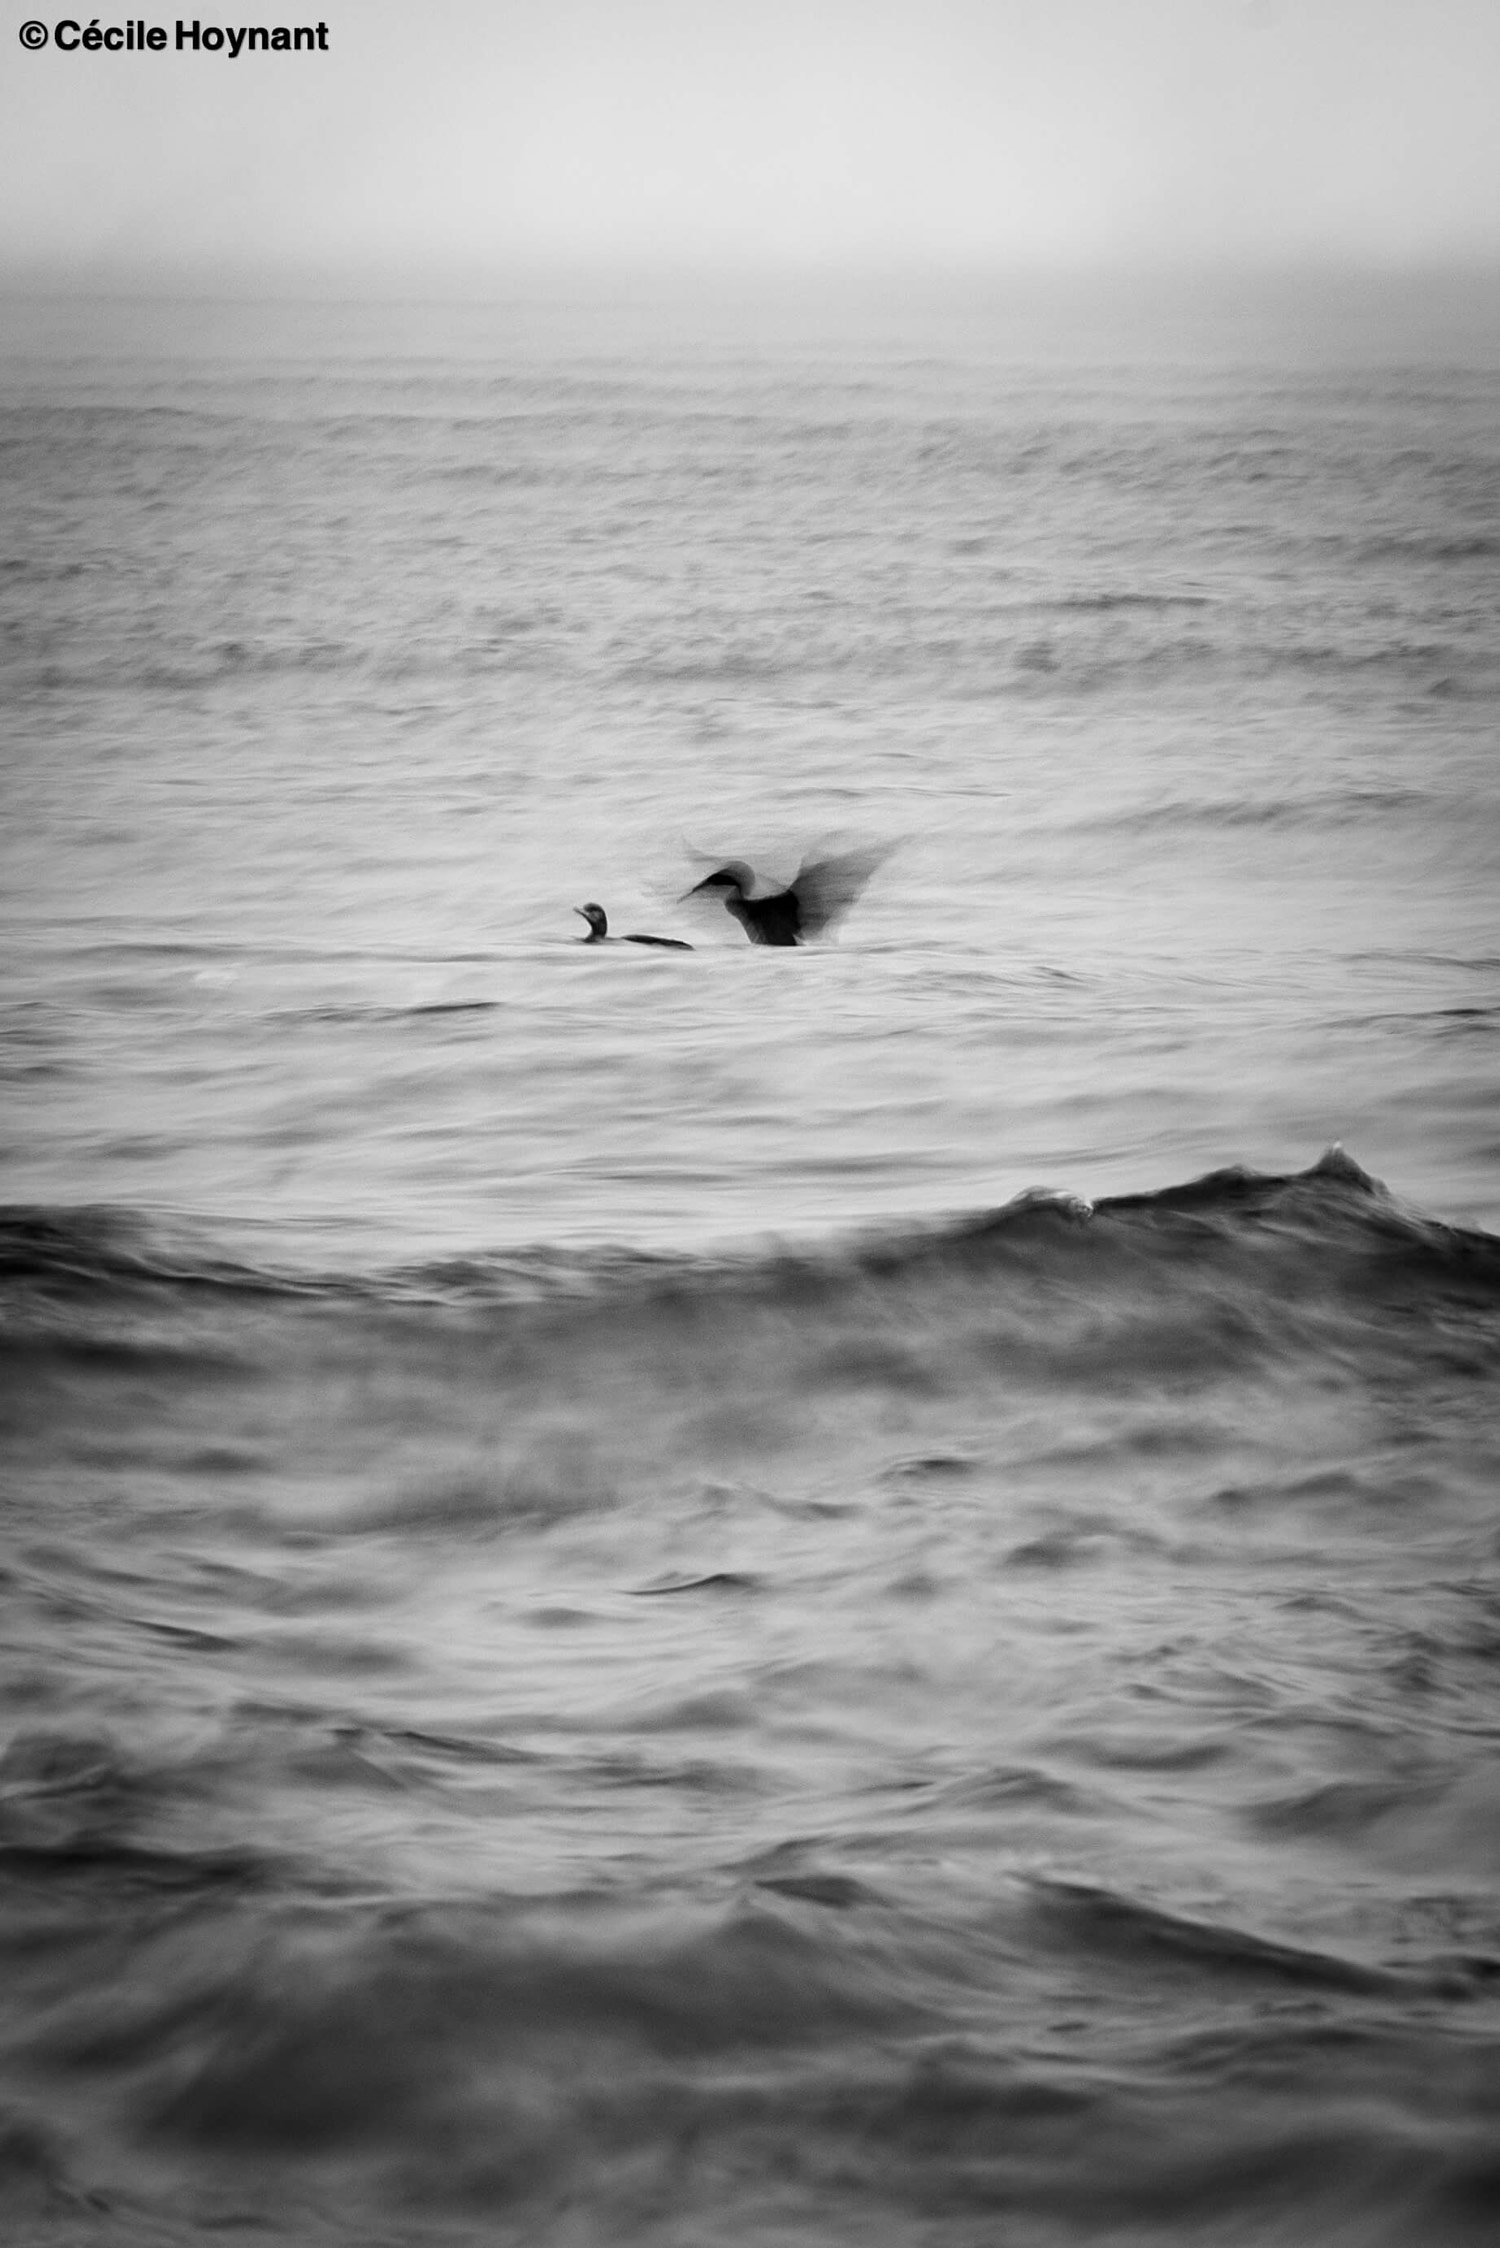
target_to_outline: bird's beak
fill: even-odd
[[[587,921],[589,917],[583,908],[575,907],[570,910]]]

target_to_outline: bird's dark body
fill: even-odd
[[[790,947],[799,943],[802,925],[801,911],[796,895],[788,891],[764,900],[753,900],[732,894],[725,896],[725,907],[744,929],[751,942],[762,945]]]
[[[609,935],[606,915],[603,908],[594,903],[573,909],[588,923],[589,933],[581,942],[586,945],[622,942],[665,949],[694,949],[687,941],[640,933],[629,933],[617,939]]]

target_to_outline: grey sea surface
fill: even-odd
[[[1500,2221],[1500,1543],[1497,1539],[1500,354],[1358,328],[1043,331],[998,303],[741,306],[617,302],[440,306],[11,303],[0,344],[1,911],[0,2227],[14,2241],[524,2242],[1480,2242]],[[828,945],[771,951],[683,893],[711,853],[788,877],[808,851],[879,842],[891,852]],[[583,901],[692,951],[580,944]]]

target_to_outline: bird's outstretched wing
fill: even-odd
[[[847,911],[882,864],[890,857],[895,845],[881,843],[804,861],[788,888],[800,908],[800,934],[818,937]]]

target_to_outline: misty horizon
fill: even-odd
[[[556,265],[487,273],[382,271],[228,272],[0,277],[3,355],[17,370],[166,359],[209,360],[266,349],[317,363],[328,354],[367,351],[470,360],[661,349],[682,355],[859,349],[899,359],[921,350],[1057,369],[1129,364],[1329,366],[1489,364],[1500,347],[1500,266],[1379,272],[1368,269],[1091,268],[1037,275],[982,269],[704,270]]]

